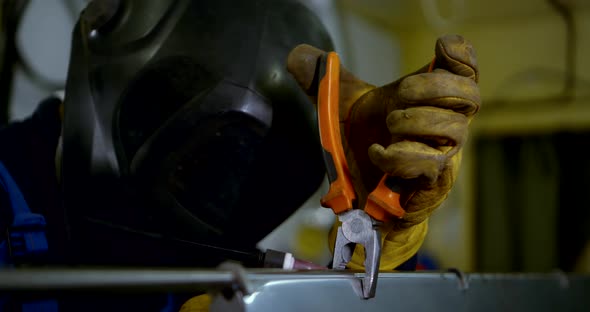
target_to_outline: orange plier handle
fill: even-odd
[[[320,131],[320,136],[327,173],[330,184],[328,193],[321,200],[322,206],[332,209],[336,215],[353,208],[356,197],[356,193],[351,181],[349,169],[342,145],[339,117],[340,61],[336,52],[330,52],[321,57],[318,99],[318,120]],[[387,221],[393,216],[400,218],[404,215],[404,210],[400,204],[400,191],[393,177],[385,174],[374,191],[369,194],[364,210],[373,218],[379,221]]]
[[[332,209],[336,215],[353,208],[353,205],[356,198],[356,194],[350,178],[350,173],[342,145],[339,118],[340,63],[338,55],[334,52],[329,52],[328,54],[321,57],[319,73],[320,73],[317,111],[318,109],[318,121],[320,133],[320,137],[327,174],[330,184],[328,193],[322,197],[321,202],[322,206]]]

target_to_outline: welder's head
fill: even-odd
[[[158,255],[166,242],[156,246],[147,237],[180,240],[232,248],[250,248],[283,221],[315,191],[323,179],[324,171],[313,105],[285,69],[288,51],[300,43],[308,43],[326,50],[332,50],[330,37],[316,16],[295,0],[142,1],[93,0],[84,11],[73,32],[72,49],[66,90],[63,145],[62,181],[73,252],[96,262],[110,262],[113,257],[132,264],[142,259],[158,264],[161,257],[184,259],[180,248],[177,255]]]

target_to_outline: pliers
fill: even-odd
[[[371,298],[375,296],[381,253],[381,238],[379,227],[383,222],[389,220],[393,217],[402,218],[405,212],[400,203],[400,190],[395,178],[385,174],[376,188],[369,195],[363,209],[356,209],[356,193],[352,184],[350,174],[341,139],[339,114],[340,64],[338,55],[334,52],[330,52],[321,56],[319,70],[319,82],[317,106],[318,114],[318,121],[325,165],[330,184],[328,193],[322,197],[321,202],[322,206],[332,209],[342,223],[338,228],[335,245],[333,260],[333,269],[345,269],[352,257],[356,244],[362,245],[365,250],[365,276],[357,286],[365,299]]]

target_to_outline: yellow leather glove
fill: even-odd
[[[193,297],[184,303],[181,307],[179,312],[206,312],[210,310],[209,308],[212,300],[210,295],[208,294],[204,294],[197,296]]]
[[[415,254],[421,246],[427,231],[427,218],[446,198],[456,178],[461,156],[461,149],[467,137],[469,123],[478,110],[481,103],[478,85],[478,70],[474,51],[470,43],[455,34],[438,38],[435,47],[435,61],[415,72],[385,86],[377,87],[362,81],[341,66],[340,99],[340,115],[343,144],[350,169],[352,181],[357,192],[359,208],[364,206],[367,196],[377,185],[384,173],[403,178],[401,203],[407,213],[402,219],[391,222],[382,227],[383,243],[381,265],[381,270],[391,270],[403,263]],[[291,51],[288,58],[288,70],[316,104],[317,93],[317,67],[320,56],[326,52],[308,45],[299,45]],[[353,269],[363,269],[364,248],[357,248],[349,265]],[[332,231],[330,239],[333,248],[336,231]]]

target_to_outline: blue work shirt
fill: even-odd
[[[60,198],[60,191],[55,168],[55,155],[61,131],[61,120],[59,111],[61,103],[60,99],[51,97],[41,102],[34,113],[29,117],[23,120],[13,122],[0,129],[0,161],[5,166],[23,194],[31,212],[42,214],[45,218],[47,225],[47,237],[49,248],[49,254],[40,265],[55,265],[62,266],[67,263],[65,250],[66,234],[66,221]],[[102,294],[76,294],[75,296],[59,297],[59,311],[162,311],[167,304],[169,299],[168,295],[148,296],[137,294],[125,294],[109,296]],[[0,241],[4,240],[7,227],[12,224],[13,216],[6,192],[0,187]],[[23,302],[0,296],[0,312],[20,311]],[[171,311],[178,310],[181,304],[191,296],[174,296],[174,302],[171,307]]]

